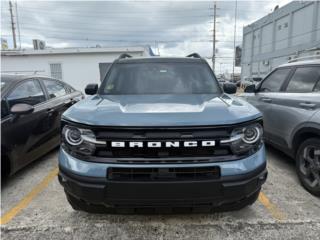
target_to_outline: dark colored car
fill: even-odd
[[[83,98],[83,94],[62,81],[46,77],[19,75],[1,75],[1,171],[2,177],[12,174],[34,160],[42,156],[46,153],[59,145],[60,139],[60,120],[62,113],[76,102]]]
[[[65,190],[67,198],[74,209],[92,212],[125,208],[149,208],[168,207],[168,209],[179,207],[235,210],[251,204],[257,200],[261,186],[267,178],[265,151],[262,139],[262,115],[258,110],[243,100],[225,93],[236,93],[236,85],[229,83],[223,85],[224,93],[206,61],[196,53],[184,58],[164,58],[160,57],[140,58],[132,58],[125,54],[114,61],[100,87],[96,84],[87,85],[86,94],[92,95],[68,109],[62,116],[62,140],[59,158],[59,179]]]

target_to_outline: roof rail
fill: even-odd
[[[317,55],[313,55],[307,56],[302,57],[294,58],[288,61],[288,63],[297,62],[301,61],[308,60],[320,59],[320,55],[318,53]]]
[[[197,58],[201,58],[201,56],[197,53],[193,53],[186,56],[187,57],[192,57]]]
[[[118,58],[118,59],[131,58],[132,58],[132,56],[126,53],[122,53]]]

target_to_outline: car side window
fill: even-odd
[[[313,66],[315,67],[298,67],[292,77],[287,87],[286,91],[289,92],[305,93],[314,91],[315,87],[316,87],[318,82],[320,79],[320,67],[319,67]]]
[[[66,85],[64,85],[67,92],[67,93],[71,93],[75,92],[75,88],[74,90],[71,86],[64,84]]]
[[[54,80],[43,80],[45,86],[49,94],[50,99],[66,95],[67,93],[65,88],[63,84],[58,82]]]
[[[287,78],[291,70],[290,68],[285,68],[281,69],[277,69],[262,82],[260,89],[261,92],[279,92],[284,82]]]
[[[320,92],[320,79],[319,79],[316,85],[313,90],[315,92]]]
[[[7,100],[9,106],[9,110],[13,105],[20,103],[23,103],[31,105],[35,105],[40,103],[46,101],[46,98],[44,93],[39,82],[35,80],[29,80],[20,84],[8,95]]]

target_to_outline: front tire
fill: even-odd
[[[300,146],[297,152],[296,157],[296,168],[299,179],[303,187],[312,194],[319,197],[320,195],[320,138],[312,138],[303,142]]]

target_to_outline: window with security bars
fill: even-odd
[[[57,79],[62,80],[62,67],[60,63],[54,63],[50,64],[50,67],[51,77]]]

